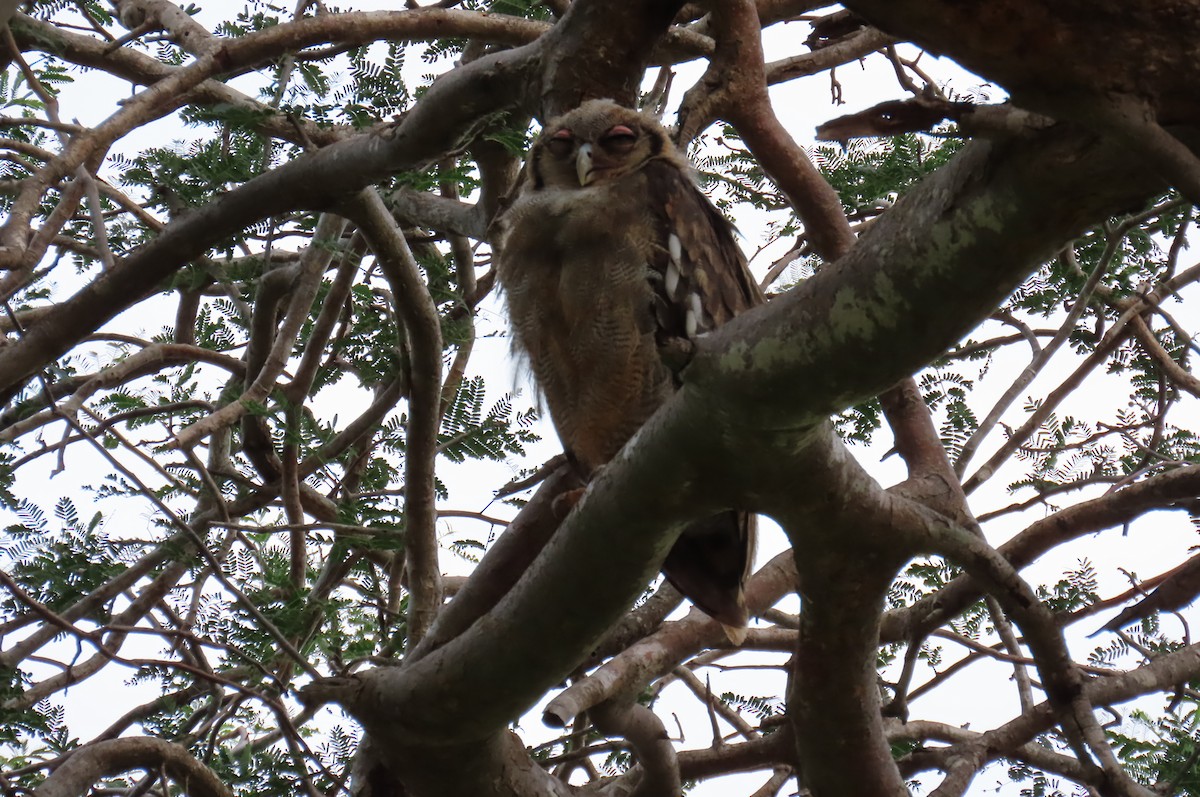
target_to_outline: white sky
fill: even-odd
[[[1127,588],[1117,565],[1149,577],[1163,569],[1163,562],[1179,562],[1196,535],[1184,516],[1159,512],[1139,520],[1127,536],[1115,528],[1062,548],[1023,573],[1033,583],[1053,583],[1065,568],[1086,557],[1095,562],[1105,597]],[[832,106],[828,77],[807,78],[771,88],[776,111],[801,144],[811,145],[814,127],[831,118],[904,96],[887,61],[875,56],[862,65],[843,66],[837,72],[847,104]],[[1012,670],[1006,665],[986,661],[970,667],[945,688],[913,703],[912,717],[970,724],[978,731],[1009,719],[1016,711],[1015,688],[1004,689]],[[128,684],[129,670],[111,667],[61,696],[72,732],[87,740],[132,705],[155,695],[156,688]],[[481,309],[471,372],[485,376],[492,401],[521,383],[507,355],[508,341],[486,334],[503,328],[501,305],[493,298]],[[515,474],[511,463],[453,464],[441,460],[438,475],[450,485],[451,499],[444,508],[479,511],[489,504],[494,490]],[[50,479],[53,457],[22,477],[21,489],[48,511],[60,495],[80,496],[102,466],[91,453],[76,447],[67,454],[68,470]],[[129,86],[95,74],[64,88],[61,100],[64,116],[92,126],[115,111],[118,99],[129,95]],[[678,686],[669,687],[657,707],[672,729],[676,713],[686,732],[685,748],[707,747],[710,741],[709,721],[701,706]],[[143,148],[195,137],[198,131],[182,129],[173,116],[139,129],[118,144],[113,153],[133,155]],[[781,694],[782,677],[762,670],[731,674],[712,671],[714,693],[730,690],[746,694]],[[137,536],[155,514],[149,505],[126,502],[119,507],[109,504],[108,532],[116,537]],[[886,486],[901,480],[905,471],[896,457],[880,462],[891,441],[885,431],[875,447],[856,450],[862,463]],[[920,63],[947,89],[978,94],[983,82],[945,60],[925,56]],[[697,797],[752,793],[769,775],[757,773],[709,781],[690,792]],[[769,59],[796,53],[808,31],[807,24],[775,25],[765,38]],[[147,317],[144,306],[115,324],[134,333],[153,334],[173,320],[169,303],[163,303],[163,318]],[[445,539],[486,539],[490,529],[477,521],[454,519],[440,523]],[[1076,395],[1059,413],[1096,416],[1095,402],[1126,394],[1089,390]],[[1002,486],[1008,482],[1003,471],[971,501],[977,512],[1009,503]],[[348,421],[365,396],[338,392],[315,402]],[[737,218],[749,254],[764,240],[766,216]],[[996,545],[1040,514],[1039,509],[988,527],[990,541]],[[978,777],[969,794],[1018,793],[1011,785],[997,790],[997,781],[1006,781],[1003,770],[993,769]],[[557,734],[541,726],[538,708],[520,722],[527,743],[536,744]],[[552,429],[543,423],[543,441],[522,465],[534,466],[560,450]],[[675,102],[704,69],[700,63],[678,66],[674,94]],[[775,527],[765,528],[759,556],[762,563],[784,547],[785,539]],[[1001,354],[992,368],[998,373],[1014,373],[1025,365],[1023,351]],[[202,17],[209,23],[241,7],[240,3],[206,3]],[[1052,367],[1025,392],[1029,396],[1062,378],[1068,366]],[[1077,659],[1109,639],[1085,640],[1073,635],[1069,641]],[[442,559],[447,573],[464,574],[470,569],[449,551]],[[760,276],[780,250],[776,247],[760,256],[753,265]],[[982,463],[1004,436],[995,433],[974,460]],[[978,389],[997,395],[1007,386],[1003,379],[991,379]],[[1020,423],[1022,401],[1005,416],[1009,423]],[[83,516],[91,516],[90,498],[77,498]],[[533,403],[528,388],[517,402],[519,410]],[[945,642],[947,664],[962,654]],[[410,70],[428,71],[428,65],[410,57]],[[493,505],[488,513],[511,517],[509,508]],[[255,78],[246,77],[235,82],[245,92]],[[792,596],[783,608],[795,612],[799,602]],[[991,404],[978,401],[980,418]],[[939,779],[935,774],[924,781],[935,786]],[[1003,92],[986,86],[993,99]],[[795,791],[794,781],[783,793]]]

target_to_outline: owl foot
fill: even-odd
[[[551,505],[552,512],[557,520],[563,520],[580,500],[585,492],[586,488],[580,487],[563,492],[554,499]]]
[[[672,373],[678,374],[688,365],[695,354],[696,347],[694,343],[686,338],[670,336],[672,337],[665,337],[658,342],[658,352],[663,362]]]

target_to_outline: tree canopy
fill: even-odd
[[[840,8],[787,0],[629,0],[463,0],[362,12],[301,0],[292,9],[254,0],[210,23],[211,10],[160,0],[36,0],[1,12],[0,205],[0,496],[8,525],[0,540],[0,785],[8,795],[146,794],[571,795],[670,797],[731,772],[756,772],[757,796],[798,789],[813,795],[965,794],[985,768],[1020,794],[1200,794],[1200,647],[1176,613],[1200,593],[1200,564],[1160,518],[1200,515],[1196,280],[1187,245],[1200,193],[1200,2],[848,0]],[[755,269],[770,300],[707,336],[689,353],[681,388],[567,511],[558,496],[581,486],[562,458],[532,458],[538,408],[478,359],[502,335],[489,239],[538,123],[597,96],[663,113],[723,213],[767,220]],[[655,574],[685,523],[729,507],[759,512],[780,524],[787,544],[753,574],[747,594],[757,621],[740,649]],[[895,70],[891,100],[822,125],[828,143],[806,150],[772,89],[798,81],[820,82],[839,101],[842,75],[863,61]],[[88,678],[120,670],[131,683],[106,729],[83,733],[63,705],[88,698]],[[920,53],[943,56],[1007,93],[1006,103],[948,90]],[[964,728],[925,713],[938,694],[968,707],[998,699],[1011,714]],[[1120,538],[1152,552],[1150,573],[1090,561],[1090,541]],[[709,728],[675,728],[662,695],[673,688],[709,715]],[[865,453],[890,448],[908,476],[881,485]],[[490,507],[462,503],[463,480],[489,479]],[[549,730],[513,727],[535,707]],[[985,688],[962,685],[991,661]],[[748,690],[739,666],[765,673]],[[89,100],[107,115],[87,126]]]

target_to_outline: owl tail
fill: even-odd
[[[753,514],[730,510],[690,524],[683,531],[665,560],[662,570],[667,579],[701,610],[722,624],[728,639],[739,646],[746,638],[749,613],[745,597],[744,586],[753,562],[756,537],[755,518]]]

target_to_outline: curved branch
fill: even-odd
[[[554,499],[565,491],[578,486],[578,479],[571,468],[560,465],[546,480],[479,563],[466,583],[436,619],[426,636],[409,653],[405,660],[408,667],[461,634],[494,607],[526,570],[560,525],[552,510]]]
[[[722,33],[716,51],[702,81],[685,96],[680,111],[679,135],[682,141],[689,140],[718,117],[725,118],[734,125],[766,173],[774,180],[804,223],[808,239],[816,252],[826,260],[833,260],[847,254],[855,240],[837,194],[780,122],[773,109],[768,95],[760,28],[755,4],[750,0],[717,4],[714,14]]]
[[[212,770],[194,758],[186,748],[164,740],[147,737],[128,737],[89,744],[73,752],[33,793],[38,797],[77,797],[88,792],[100,780],[133,769],[139,769],[154,773],[164,772],[192,797],[232,797],[233,793]]]
[[[411,359],[411,381],[405,457],[405,557],[410,595],[408,633],[411,646],[417,643],[429,629],[442,602],[442,589],[436,532],[435,463],[440,416],[442,343],[438,313],[415,258],[376,190],[368,189],[346,203],[347,212],[353,216],[372,248],[383,273],[391,286],[397,315],[403,323]]]
[[[679,765],[674,748],[661,719],[649,708],[636,702],[617,704],[609,702],[593,708],[590,714],[598,730],[609,736],[616,735],[627,739],[633,747],[636,754],[641,777],[631,797],[672,797],[682,792]]]

